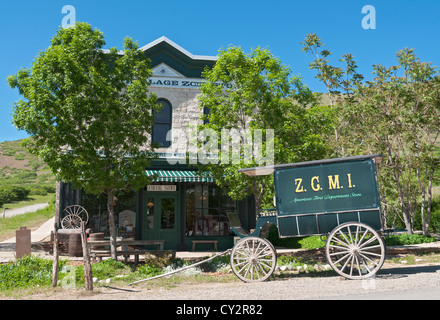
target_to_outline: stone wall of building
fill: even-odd
[[[172,151],[180,153],[182,152],[186,152],[187,148],[186,142],[190,138],[183,139],[182,134],[184,132],[188,132],[188,128],[197,124],[202,124],[203,122],[200,118],[203,113],[198,104],[198,97],[201,92],[197,89],[171,88],[156,87],[151,87],[151,91],[156,93],[158,99],[166,99],[172,104],[172,130],[174,130],[174,134],[172,138],[173,139],[170,148],[160,148],[155,151],[160,152],[168,152]]]

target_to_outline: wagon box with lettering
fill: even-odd
[[[342,160],[336,162],[318,162],[284,166],[274,170],[274,178],[280,237],[323,234],[331,232],[337,225],[350,221],[364,222],[377,230],[382,229],[379,197],[376,179],[376,166],[373,158],[362,159]]]
[[[275,187],[276,217],[270,220],[278,226],[279,237],[295,237],[313,235],[328,235],[325,250],[328,263],[338,274],[349,279],[365,279],[375,274],[383,264],[385,256],[385,244],[379,232],[383,230],[380,202],[377,183],[376,166],[381,161],[381,155],[371,155],[350,157],[253,168],[240,169],[239,172],[252,176],[273,174]],[[231,268],[240,279],[247,282],[266,280],[275,271],[276,255],[274,247],[267,239],[260,238],[255,234],[245,234],[237,228],[236,233],[241,239],[234,246],[231,253]],[[257,219],[268,219],[260,215]],[[257,221],[257,226],[261,224]]]

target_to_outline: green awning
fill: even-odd
[[[199,173],[195,171],[168,170],[146,170],[146,175],[150,177],[155,176],[154,181],[157,182],[213,182],[214,180],[209,173]]]

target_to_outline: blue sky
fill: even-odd
[[[0,8],[1,15],[0,22],[1,43],[0,60],[0,142],[25,138],[28,134],[18,131],[11,123],[12,103],[20,99],[18,92],[9,87],[6,80],[7,76],[15,73],[21,68],[30,67],[38,52],[47,48],[51,38],[60,26],[65,15],[61,11],[64,5],[74,5],[76,12],[76,20],[87,22],[104,32],[107,48],[113,47],[122,48],[122,39],[126,36],[133,38],[142,46],[162,36],[167,37],[193,54],[202,55],[216,55],[219,49],[233,45],[240,46],[247,52],[258,46],[267,48],[286,65],[290,66],[294,74],[300,74],[305,84],[315,91],[324,91],[323,85],[315,79],[315,72],[307,67],[312,57],[301,50],[300,43],[308,33],[312,32],[321,37],[329,50],[333,52],[332,61],[338,65],[338,59],[345,53],[352,53],[358,64],[360,72],[370,78],[373,64],[391,65],[395,63],[395,53],[404,47],[415,48],[415,53],[420,59],[440,66],[440,0],[332,0],[284,1],[280,0],[264,1],[256,0],[192,1],[149,0],[105,1],[97,0],[91,1],[53,0],[31,1],[16,0],[12,1],[1,1]],[[376,29],[363,29],[361,23],[365,15],[361,11],[365,5],[373,5],[376,11]]]

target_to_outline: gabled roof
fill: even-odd
[[[218,59],[216,56],[195,55],[183,48],[166,37],[163,36],[138,49],[144,52],[146,58],[151,59],[151,69],[161,64],[165,64],[186,77],[191,78],[201,78],[201,75],[205,67],[213,67]],[[119,54],[123,54],[123,51],[119,51]],[[108,52],[108,50],[103,50],[104,52]]]
[[[218,57],[214,56],[196,55],[195,55],[191,53],[177,44],[166,37],[164,36],[163,36],[159,38],[140,48],[140,50],[145,51],[152,49],[156,46],[165,44],[179,51],[183,54],[187,56],[189,58],[193,60],[197,60],[216,61]]]

